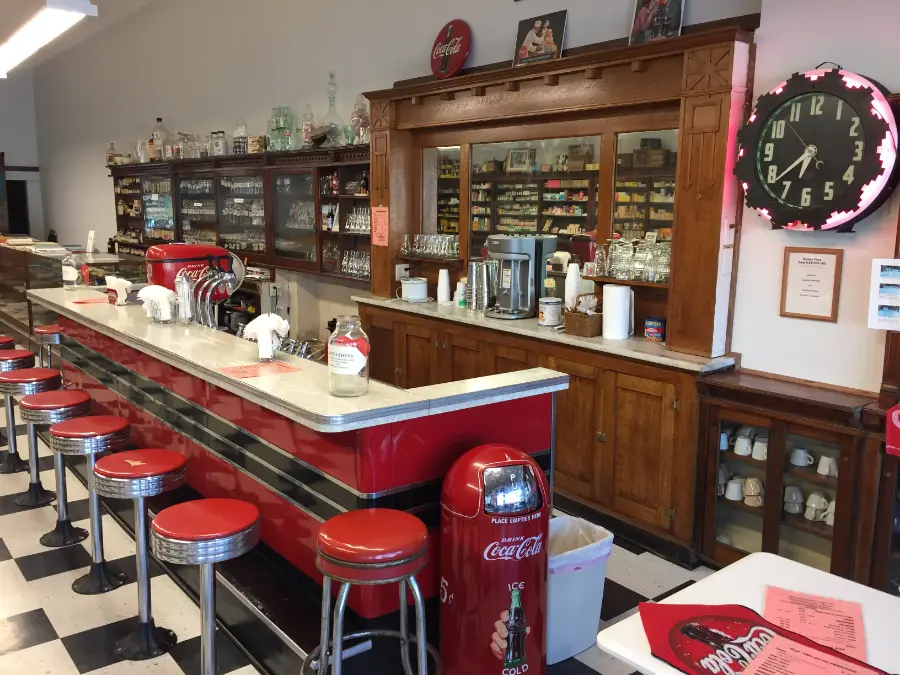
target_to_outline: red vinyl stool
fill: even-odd
[[[8,397],[17,396],[21,397],[61,389],[61,376],[59,371],[46,368],[27,368],[0,373],[0,392]],[[14,501],[17,505],[26,508],[44,506],[51,503],[57,497],[54,493],[44,489],[41,483],[39,474],[37,430],[34,424],[26,420],[23,410],[23,419],[27,424],[27,433],[29,454],[30,481],[28,490]]]
[[[46,367],[50,368],[52,360],[52,345],[56,345],[60,344],[60,338],[61,330],[57,323],[33,328],[33,332],[39,347],[39,360],[41,367],[45,367],[44,352],[45,346],[47,352]]]
[[[6,427],[6,440],[8,447],[8,451],[4,460],[0,467],[0,474],[9,474],[26,471],[27,464],[22,460],[17,451],[17,446],[14,401],[12,394],[5,394]],[[12,349],[0,350],[0,372],[6,372],[20,369],[33,368],[35,364],[34,354],[28,350]]]
[[[112,498],[129,498],[134,500],[137,580],[139,607],[139,621],[135,630],[116,643],[115,652],[118,658],[131,661],[151,659],[169,651],[177,641],[177,636],[171,630],[156,627],[152,615],[151,606],[147,509],[145,499],[177,488],[184,483],[186,458],[177,451],[162,449],[142,449],[117,453],[104,457],[96,462],[93,478],[94,488],[99,495]]]
[[[71,419],[88,415],[91,407],[91,399],[87,393],[77,390],[59,390],[27,395],[18,402],[22,419],[32,427],[39,425],[46,426]],[[88,531],[73,527],[68,514],[65,466],[63,455],[54,452],[54,460],[57,497],[57,523],[54,530],[43,535],[40,540],[41,545],[48,547],[62,547],[79,543],[88,537]]]
[[[4,335],[0,335],[0,350],[9,350],[15,348],[15,342],[14,338]]]
[[[406,675],[413,675],[409,657],[409,644],[412,640],[408,632],[407,605],[407,585],[412,595],[416,612],[416,629],[417,663],[419,675],[427,675],[427,659],[429,652],[435,660],[437,674],[441,672],[441,663],[436,651],[427,642],[423,599],[414,575],[423,568],[427,560],[428,540],[427,529],[419,518],[406,512],[392,509],[365,509],[346,512],[330,519],[323,524],[318,532],[316,566],[323,574],[323,594],[320,645],[306,656],[300,674],[307,675],[313,661],[318,661],[317,673],[324,675],[328,661],[330,624],[331,581],[335,580],[343,583],[338,593],[334,613],[333,638],[331,644],[332,675],[341,675],[343,641],[376,637],[395,637],[401,640],[401,662]],[[400,631],[370,630],[343,636],[343,622],[348,595],[352,584],[376,585],[398,583],[400,599]]]
[[[130,424],[127,419],[117,416],[85,416],[53,424],[49,429],[51,450],[56,454],[83,456],[87,457],[89,497],[89,509],[92,540],[92,563],[88,574],[74,581],[72,587],[74,592],[85,595],[99,594],[114,590],[126,582],[125,574],[111,570],[104,559],[102,523],[99,497],[94,487],[93,475],[97,454],[124,449],[129,440]]]
[[[214,498],[186,502],[164,509],[154,519],[151,528],[151,550],[159,560],[170,563],[200,565],[201,651],[201,675],[216,675],[215,563],[235,558],[251,550],[259,540],[259,512],[256,506],[240,500]]]

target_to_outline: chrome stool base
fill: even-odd
[[[72,589],[75,593],[83,595],[95,595],[105,593],[117,589],[126,583],[127,578],[125,573],[112,570],[104,560],[98,563],[92,563],[88,573],[73,582]]]
[[[417,644],[416,635],[409,634],[405,641],[401,632],[392,630],[369,630],[350,634],[343,637],[343,642],[385,637],[399,639],[405,648],[410,643]],[[316,673],[325,674],[331,672],[327,666],[324,671],[319,661],[320,644],[308,654],[301,666],[300,675],[316,675]],[[426,648],[435,664],[434,675],[440,675],[442,671],[441,661],[437,649],[426,643]],[[349,651],[345,646],[343,652],[348,658],[352,653],[352,646]],[[334,644],[329,641],[329,654]]]
[[[152,618],[147,622],[138,622],[136,628],[128,635],[117,642],[115,646],[115,654],[120,660],[137,661],[152,659],[166,653],[172,649],[177,642],[177,637],[175,633],[168,629],[156,626]]]
[[[69,546],[80,543],[86,539],[89,534],[86,529],[74,527],[68,518],[64,520],[58,520],[54,530],[45,534],[40,538],[40,542],[44,547],[57,548]]]
[[[30,483],[28,490],[15,500],[15,505],[25,508],[32,508],[44,506],[53,502],[56,498],[56,493],[44,489],[39,479],[36,483]]]

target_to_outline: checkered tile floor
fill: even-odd
[[[86,572],[90,563],[90,539],[66,549],[46,549],[39,544],[39,536],[55,527],[55,505],[25,511],[13,504],[16,497],[28,487],[28,475],[0,475],[0,675],[79,675],[194,675],[199,673],[199,609],[157,566],[151,566],[153,611],[157,624],[175,630],[180,640],[171,653],[147,662],[116,662],[112,645],[130,628],[137,613],[133,540],[109,515],[103,515],[105,556],[111,566],[126,572],[131,583],[101,596],[80,596],[71,591],[71,583]],[[633,614],[641,600],[659,600],[712,573],[710,569],[685,570],[618,539],[608,564],[600,629]],[[581,654],[548,668],[548,675],[630,675],[632,668],[592,646]],[[257,675],[257,671],[228,639],[221,635],[218,641],[220,674]],[[87,491],[72,474],[68,480],[70,516],[76,526],[88,528]],[[39,450],[42,484],[49,490],[55,485],[50,450],[42,444]],[[18,439],[19,453],[27,459],[27,442],[24,436]],[[0,408],[0,424],[5,429],[5,418]]]

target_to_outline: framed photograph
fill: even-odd
[[[567,10],[559,11],[528,19],[519,22],[515,48],[516,50],[513,62],[513,66],[523,65],[552,60],[560,57],[562,50],[567,18]]]
[[[506,172],[531,172],[533,169],[536,153],[535,149],[513,149],[508,152],[506,167]]]
[[[784,257],[780,316],[832,322],[837,322],[842,268],[843,249],[784,247]]]
[[[681,33],[684,7],[685,0],[635,0],[629,44],[634,45],[679,36]]]

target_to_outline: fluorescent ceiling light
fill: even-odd
[[[58,37],[86,16],[97,16],[97,7],[87,0],[46,0],[46,5],[4,43],[0,47],[0,78],[6,78],[8,72],[23,62],[40,49]]]

